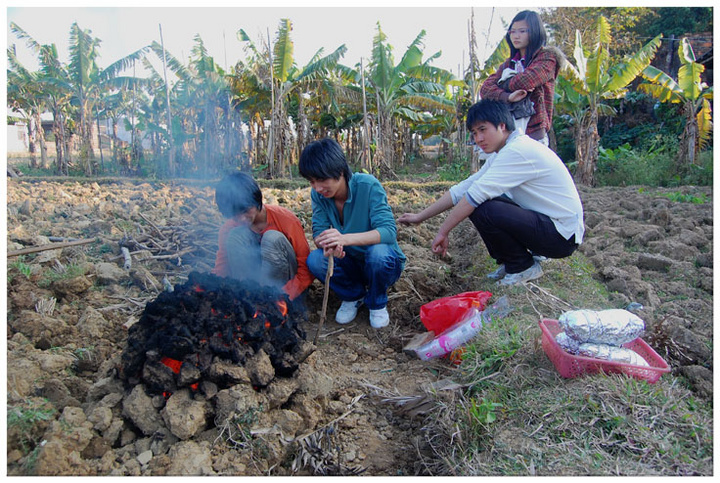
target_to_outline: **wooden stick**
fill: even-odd
[[[8,252],[6,257],[11,257],[33,253],[49,250],[58,249],[74,246],[83,245],[95,242],[97,239],[85,239],[70,242],[52,243],[34,247],[26,248],[18,250]]]
[[[334,271],[334,257],[331,253],[328,260],[328,268],[326,273],[322,306],[321,315],[319,323],[316,334],[314,339],[313,344],[317,345],[318,338],[322,327],[326,317],[327,304],[328,300],[329,290],[329,283]]]
[[[132,260],[129,249],[125,246],[121,246],[121,252],[124,259],[124,264],[123,268],[126,270],[130,270],[132,266]]]

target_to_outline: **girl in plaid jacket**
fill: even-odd
[[[510,25],[506,38],[511,50],[510,58],[503,63],[495,74],[491,75],[482,85],[480,92],[482,98],[502,101],[510,103],[517,103],[528,97],[533,103],[534,113],[530,115],[524,133],[548,146],[548,133],[552,126],[553,104],[555,81],[562,65],[566,60],[560,49],[545,46],[547,35],[539,16],[536,12],[525,10],[516,15]]]

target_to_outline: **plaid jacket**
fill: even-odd
[[[536,113],[530,118],[526,131],[529,136],[538,139],[544,137],[552,126],[553,104],[554,97],[555,81],[564,58],[559,50],[553,47],[543,47],[537,52],[523,72],[514,76],[509,83],[509,93],[497,85],[504,69],[510,66],[511,59],[506,60],[498,69],[496,73],[491,75],[482,85],[480,92],[482,98],[498,100],[507,102],[510,92],[522,89],[531,91],[529,95],[534,104]]]

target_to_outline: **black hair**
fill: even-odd
[[[499,101],[484,99],[471,106],[467,113],[466,122],[467,129],[470,130],[479,122],[488,122],[499,128],[499,124],[505,124],[507,131],[512,133],[515,129],[515,124],[513,116],[510,111],[507,103]]]
[[[314,180],[339,179],[343,174],[347,183],[352,175],[349,165],[340,145],[333,138],[324,138],[310,143],[303,150],[300,156],[299,163],[299,172],[306,180]]]
[[[262,193],[256,181],[246,173],[236,172],[226,176],[217,184],[215,192],[215,200],[219,210],[225,218],[231,218],[236,215],[244,213],[254,207],[261,211],[262,207]]]
[[[505,37],[510,49],[510,59],[513,59],[519,51],[512,44],[509,31],[513,28],[513,24],[518,21],[526,21],[529,31],[529,43],[526,49],[525,61],[526,67],[531,61],[536,52],[546,45],[547,39],[547,35],[543,24],[539,15],[535,12],[529,10],[525,10],[518,13],[513,19]]]

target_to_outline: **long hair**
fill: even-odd
[[[514,47],[511,41],[510,35],[510,31],[515,23],[519,21],[526,21],[529,31],[529,44],[526,50],[525,61],[527,66],[532,60],[537,51],[544,47],[547,41],[547,34],[539,15],[536,12],[525,10],[518,13],[513,19],[505,37],[507,42],[510,47],[510,59],[512,59],[518,54],[519,50]]]

